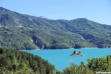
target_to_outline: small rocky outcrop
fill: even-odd
[[[81,54],[80,50],[79,52],[75,51],[69,56],[83,56],[83,54]]]

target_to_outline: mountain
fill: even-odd
[[[80,18],[72,20],[53,20],[41,17],[37,17],[24,14],[16,13],[18,12],[11,11],[2,7],[0,7],[0,47],[3,48],[20,49],[56,49],[73,48],[86,48],[95,47],[104,48],[111,47],[111,26],[109,25],[102,24],[95,22],[92,21],[85,18]]]

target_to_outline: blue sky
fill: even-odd
[[[0,6],[20,13],[27,14],[39,17],[40,16],[44,16],[50,19],[65,19],[69,20],[79,18],[86,18],[100,23],[107,24],[111,25],[111,0],[0,0]]]

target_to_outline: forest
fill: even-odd
[[[53,74],[54,70],[55,72],[55,67],[52,65],[47,62],[49,61],[44,61],[43,59],[38,56],[35,56],[31,54],[21,51],[13,50],[9,49],[11,50],[7,49],[0,49],[0,74]]]

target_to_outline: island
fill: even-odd
[[[81,54],[80,50],[79,52],[75,51],[69,56],[83,56],[83,54]]]

